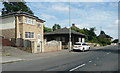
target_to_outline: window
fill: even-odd
[[[40,22],[37,22],[38,27],[40,27]]]
[[[40,35],[39,33],[37,38],[40,39]]]
[[[34,20],[32,18],[26,17],[25,19],[25,23],[28,24],[33,24],[34,26]]]
[[[25,38],[34,38],[34,32],[25,32]]]
[[[19,23],[22,23],[22,17],[20,16],[17,18],[19,19]]]
[[[88,45],[84,43],[83,43],[82,45]]]
[[[81,45],[81,43],[75,43],[75,45]]]

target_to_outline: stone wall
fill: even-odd
[[[99,44],[95,43],[85,43],[91,47],[101,46]]]
[[[59,51],[61,50],[62,46],[60,41],[50,41],[52,42],[47,42],[44,46],[44,52],[48,52]]]

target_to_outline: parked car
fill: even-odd
[[[90,45],[89,47],[86,43],[76,42],[74,46],[73,45],[73,50],[79,50],[84,52],[86,50],[90,50]]]

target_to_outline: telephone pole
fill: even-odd
[[[70,0],[69,1],[69,52],[71,52],[72,48],[71,50],[72,45],[71,40],[71,23],[70,10]]]

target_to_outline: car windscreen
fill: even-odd
[[[81,43],[75,43],[75,45],[81,45]]]
[[[88,45],[84,43],[83,43],[82,45]]]

